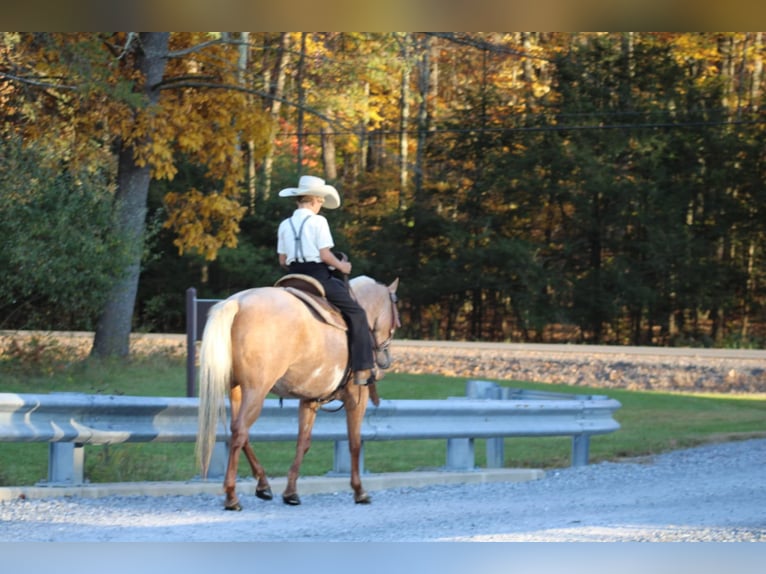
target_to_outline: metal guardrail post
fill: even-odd
[[[588,465],[589,459],[589,447],[590,437],[586,434],[580,434],[572,436],[571,462],[572,466],[584,466]]]
[[[196,342],[201,340],[207,318],[207,314],[211,307],[221,299],[198,299],[196,295],[196,289],[192,287],[187,289],[186,294],[186,322],[187,356],[187,397],[196,397]]]
[[[197,330],[196,288],[191,287],[186,290],[186,327],[187,349],[186,369],[187,383],[187,397],[194,397],[196,394],[195,390],[196,384],[196,338]]]
[[[350,476],[351,470],[351,460],[349,448],[349,441],[345,440],[338,440],[334,442],[334,447],[333,468],[329,475],[333,475]],[[359,460],[359,468],[360,474],[365,474],[364,463],[364,441],[362,443]]]
[[[500,386],[492,382],[475,380],[470,380],[466,382],[466,395],[468,398],[485,399],[502,399],[502,390]],[[487,468],[503,468],[505,455],[504,447],[505,437],[486,438],[486,464]]]
[[[80,485],[84,483],[84,447],[81,443],[61,442],[53,442],[49,444],[48,467],[48,477],[47,484],[52,485]]]
[[[446,465],[445,470],[462,471],[475,469],[475,458],[474,439],[470,438],[466,439],[460,438],[458,439],[447,439],[447,448]]]
[[[207,478],[221,479],[225,476],[228,458],[228,443],[221,441],[217,441],[214,446],[208,469]]]

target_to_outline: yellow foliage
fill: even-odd
[[[177,238],[174,242],[182,255],[185,251],[197,252],[208,260],[214,260],[220,247],[236,247],[239,224],[246,210],[238,201],[218,193],[204,194],[194,188],[185,193],[170,192],[164,197],[169,214],[165,227],[175,230]]]
[[[194,248],[212,260],[220,247],[235,242],[239,221],[246,210],[238,204],[244,173],[243,142],[252,142],[256,156],[264,156],[268,149],[271,130],[270,120],[259,105],[245,92],[219,87],[238,85],[238,47],[230,44],[214,44],[168,59],[158,105],[147,107],[143,79],[137,71],[127,34],[52,33],[43,35],[23,34],[18,37],[14,54],[31,75],[62,84],[60,91],[52,88],[27,104],[24,111],[27,120],[19,124],[22,135],[27,141],[45,142],[50,148],[52,161],[66,160],[71,166],[116,167],[114,152],[115,145],[131,149],[137,166],[150,166],[152,178],[172,181],[178,172],[178,162],[182,160],[205,167],[207,179],[217,183],[218,193],[207,196],[196,190],[176,190],[167,197],[171,216],[166,225],[177,232],[176,244],[181,252]],[[199,46],[213,38],[208,33],[171,33],[169,50],[176,52]],[[197,85],[190,85],[195,78],[200,79]]]

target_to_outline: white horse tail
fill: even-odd
[[[226,425],[226,394],[232,377],[232,363],[231,328],[235,317],[239,309],[239,304],[236,298],[229,298],[214,305],[209,312],[200,347],[198,432],[196,444],[196,456],[202,471],[202,476],[206,477],[216,439],[216,429],[219,419]]]

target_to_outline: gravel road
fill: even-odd
[[[371,506],[354,506],[349,489],[331,494],[303,495],[303,505],[291,508],[277,501],[263,502],[242,491],[244,512],[223,512],[221,496],[128,497],[33,499],[0,502],[0,542],[197,542],[276,541],[365,542],[495,541],[500,542],[649,541],[766,542],[766,438],[682,450],[639,461],[600,464],[551,471],[542,479],[530,482],[453,485],[393,489],[374,492]],[[732,352],[706,350],[603,348],[533,345],[451,344],[434,347],[426,343],[395,341],[395,372],[430,373],[495,380],[533,380],[609,388],[742,394],[766,394],[766,351]],[[184,351],[181,335],[169,340],[175,353]],[[764,557],[753,555],[753,563],[761,570]],[[625,571],[624,556],[619,567]]]
[[[600,464],[551,471],[542,479],[527,482],[399,488],[374,492],[371,505],[354,505],[349,491],[327,494],[304,495],[302,506],[288,507],[277,501],[263,502],[246,493],[243,512],[225,512],[221,496],[123,497],[16,500],[0,503],[0,541],[111,542],[164,542],[307,541],[322,542],[543,541],[547,542],[602,541],[649,541],[766,542],[766,438],[704,446],[665,454],[646,460]]]

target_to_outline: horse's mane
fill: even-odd
[[[379,283],[368,276],[360,275],[350,280],[350,286],[357,297],[365,298],[367,294],[372,292],[372,288]]]
[[[365,275],[361,275],[356,277],[351,280],[352,283],[361,285],[364,284],[372,283],[376,283],[376,281],[370,277]]]

